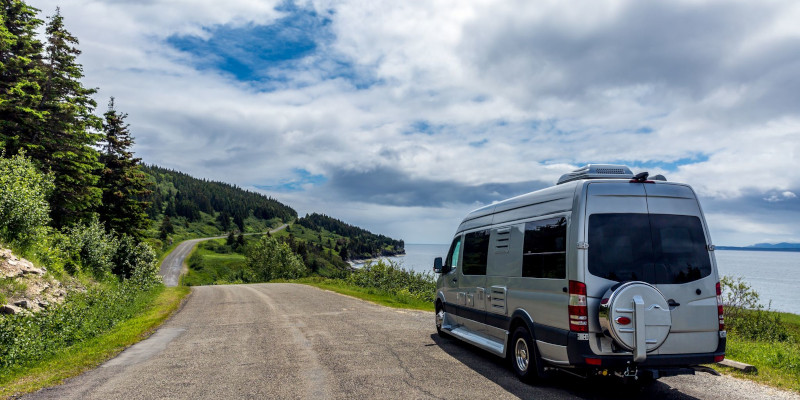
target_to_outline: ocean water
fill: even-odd
[[[761,302],[765,307],[769,306],[772,310],[800,314],[800,252],[755,251],[717,250],[715,253],[720,276],[742,277],[760,296]]]
[[[769,307],[773,310],[800,314],[800,252],[749,251],[727,250],[716,250],[715,254],[720,276],[742,277],[751,287],[759,293],[762,305]],[[440,256],[445,257],[449,245],[435,244],[406,244],[406,255],[387,258],[398,263],[405,269],[422,272],[432,271],[433,259]]]

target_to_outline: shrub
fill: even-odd
[[[112,259],[112,272],[121,279],[128,279],[141,288],[149,288],[161,282],[155,253],[150,246],[143,242],[138,242],[132,237],[127,235],[123,235],[119,238],[117,247]]]
[[[403,269],[399,265],[394,262],[386,260],[381,260],[376,263],[369,262],[361,268],[354,271],[347,277],[346,281],[357,286],[368,288],[376,288],[394,294],[402,294],[407,295],[419,300],[434,302],[436,290],[435,281],[431,273],[421,273]]]
[[[0,237],[8,243],[14,242],[26,246],[39,236],[41,230],[49,221],[49,205],[47,198],[54,187],[52,176],[41,173],[29,159],[25,157],[24,153],[8,158],[0,158]]]
[[[791,340],[791,336],[786,326],[782,323],[780,314],[771,311],[759,303],[760,295],[740,277],[734,278],[726,276],[721,279],[722,298],[725,309],[725,322],[728,330],[744,338],[770,342],[777,341],[782,342]]]
[[[96,217],[87,225],[79,224],[67,230],[69,255],[68,268],[70,273],[81,271],[88,273],[99,279],[109,276],[112,271],[113,259],[118,247],[118,240],[111,234],[105,231],[103,224]]]
[[[113,327],[118,323],[136,316],[150,301],[156,292],[142,290],[130,280],[119,284],[112,281],[106,284],[93,287],[86,292],[71,292],[65,302],[32,315],[23,314],[0,316],[0,379],[6,370],[12,367],[27,365],[42,359],[67,347],[97,336]]]
[[[269,281],[275,279],[293,279],[303,277],[308,275],[308,270],[301,259],[293,253],[289,245],[279,241],[272,237],[267,236],[263,236],[259,241],[248,247],[247,256],[247,265],[249,274],[254,274],[255,276],[246,277],[246,281]]]

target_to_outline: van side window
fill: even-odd
[[[458,257],[460,249],[461,243],[461,236],[459,235],[454,239],[452,243],[444,264],[453,268],[454,269],[457,265]]]
[[[463,262],[463,275],[485,275],[487,268],[488,251],[490,234],[488,229],[480,231],[465,234]]]
[[[566,218],[560,217],[526,223],[523,250],[523,258],[522,277],[528,277],[541,278],[562,279],[566,277]]]

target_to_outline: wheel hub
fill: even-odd
[[[516,343],[515,350],[515,356],[518,369],[523,372],[526,371],[529,365],[529,353],[527,344],[523,338],[519,338]]]

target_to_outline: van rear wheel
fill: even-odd
[[[510,346],[509,358],[513,369],[516,375],[524,382],[532,382],[543,376],[543,369],[536,346],[529,331],[524,327],[517,327],[513,334]]]

